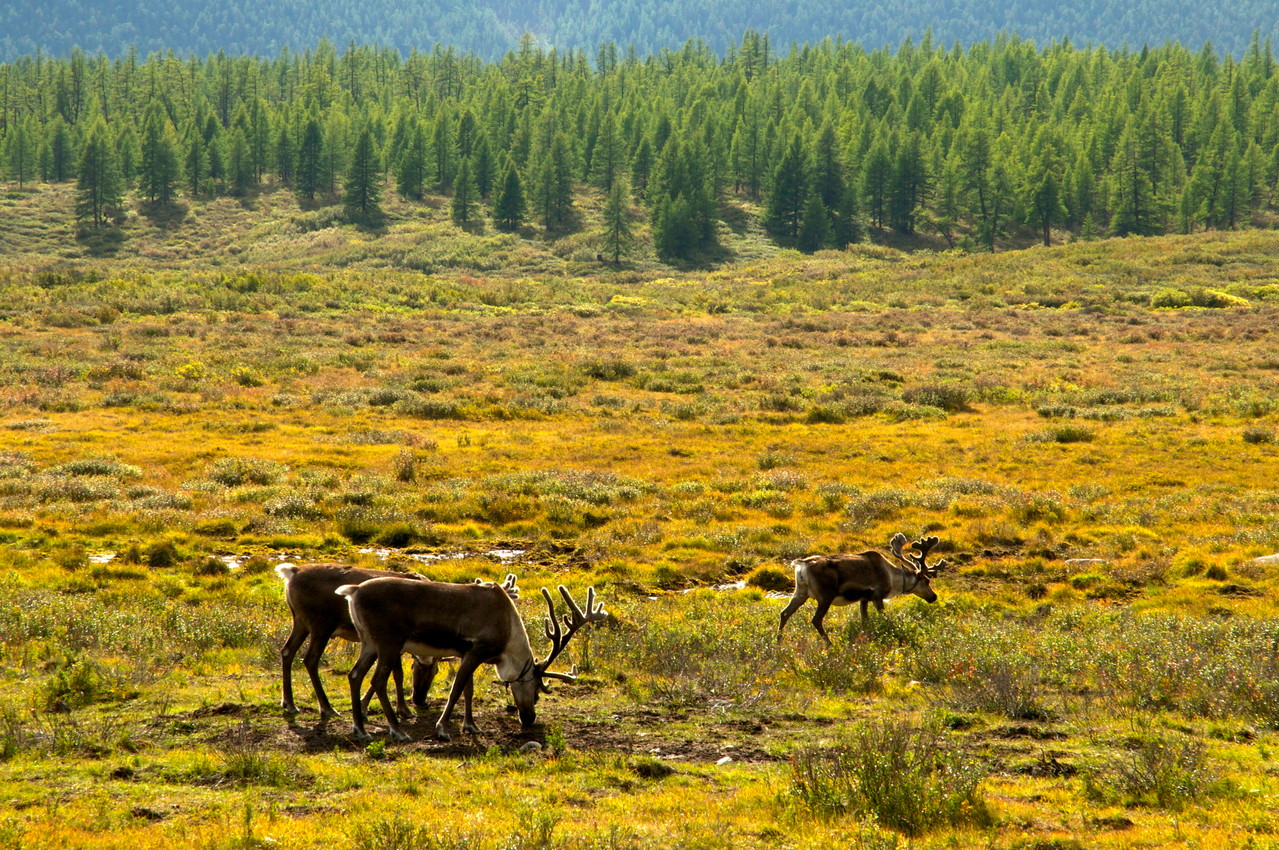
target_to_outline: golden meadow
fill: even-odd
[[[1000,254],[910,253],[869,245],[808,256],[782,251],[710,271],[612,270],[514,243],[446,242],[429,249],[526,253],[493,272],[404,273],[352,232],[331,230],[326,248],[342,261],[272,266],[223,251],[216,262],[31,257],[0,268],[0,677],[0,846],[525,848],[806,846],[1063,848],[1275,846],[1279,704],[1275,565],[1256,559],[1279,552],[1276,518],[1277,235],[1263,231],[1068,244]],[[273,566],[280,558],[394,565],[451,581],[518,573],[534,647],[540,651],[541,586],[595,587],[614,617],[569,649],[581,677],[544,700],[537,731],[521,735],[504,692],[482,676],[476,713],[483,737],[431,738],[440,685],[410,745],[354,743],[344,720],[321,726],[300,665],[294,676],[303,713],[291,724],[279,709],[279,648],[290,622]],[[895,600],[865,628],[849,608],[827,617],[836,646],[827,652],[801,610],[779,646],[775,629],[793,558],[812,552],[882,548],[894,531],[939,535],[952,566],[935,585],[941,601]],[[325,681],[344,711],[349,644],[327,653]]]

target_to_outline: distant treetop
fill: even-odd
[[[1138,49],[1174,42],[1196,48],[1209,41],[1226,54],[1242,56],[1255,32],[1264,40],[1275,36],[1279,23],[1273,3],[1262,0],[1210,3],[1181,0],[1081,0],[1073,4],[1032,0],[1014,4],[998,0],[877,0],[873,3],[842,0],[763,0],[615,0],[604,4],[587,0],[540,0],[523,3],[495,0],[336,0],[318,5],[295,0],[141,0],[111,4],[87,0],[0,0],[0,62],[38,53],[66,57],[74,47],[115,57],[135,46],[142,55],[171,49],[180,55],[213,53],[275,55],[284,47],[303,51],[323,38],[340,45],[352,42],[398,48],[403,52],[442,44],[492,60],[516,48],[523,33],[531,33],[540,47],[592,52],[609,42],[645,54],[700,39],[716,52],[726,51],[748,28],[767,33],[778,47],[838,38],[874,49],[930,36],[935,45],[972,44],[1011,32],[1042,46],[1067,39],[1079,46],[1091,44]]]

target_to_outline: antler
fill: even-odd
[[[580,628],[590,622],[597,622],[607,619],[609,613],[600,605],[596,606],[594,586],[588,588],[585,610],[578,606],[564,586],[560,585],[558,589],[570,611],[563,615],[563,621],[567,631],[562,630],[557,618],[552,596],[546,588],[542,588],[542,593],[548,605],[549,615],[546,619],[544,629],[546,636],[551,642],[551,650],[545,659],[536,665],[543,676],[572,681],[575,673],[566,674],[546,672],[548,668]]]
[[[890,549],[897,558],[910,565],[917,571],[930,578],[935,577],[940,569],[948,564],[944,559],[932,565],[926,563],[927,554],[940,542],[938,537],[934,536],[920,539],[910,544],[917,551],[918,555],[902,552],[908,538],[898,531],[890,541]]]
[[[520,592],[516,584],[517,579],[515,573],[510,573],[506,577],[500,587],[512,599],[518,599]],[[487,585],[500,586],[493,582],[487,582],[480,578],[475,578],[475,584],[480,585]]]

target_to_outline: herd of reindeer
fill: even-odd
[[[534,726],[537,700],[550,680],[574,681],[576,672],[555,672],[548,669],[585,624],[607,620],[608,615],[589,587],[583,609],[564,586],[557,587],[567,608],[560,621],[551,592],[541,589],[549,610],[544,629],[551,648],[541,662],[535,658],[525,626],[513,601],[520,596],[513,573],[503,582],[446,583],[431,581],[421,575],[332,564],[278,565],[293,620],[291,632],[281,650],[284,711],[296,715],[292,684],[292,662],[304,642],[308,643],[303,660],[317,698],[322,720],[339,716],[326,695],[319,673],[321,657],[331,637],[360,643],[360,655],[348,674],[355,738],[366,741],[365,717],[373,695],[378,697],[391,738],[409,742],[398,720],[411,715],[403,689],[401,658],[405,651],[412,656],[412,696],[415,707],[423,708],[440,659],[458,659],[457,672],[434,732],[439,740],[449,741],[448,724],[459,697],[465,697],[463,730],[478,735],[472,712],[474,673],[483,664],[493,664],[499,680],[508,687],[524,730]],[[789,618],[811,597],[818,604],[811,623],[829,647],[831,643],[822,622],[830,607],[859,603],[864,621],[871,602],[882,612],[884,600],[912,593],[931,603],[938,598],[929,583],[947,562],[926,563],[926,557],[939,541],[937,537],[920,538],[906,552],[907,537],[897,532],[889,543],[893,560],[876,550],[854,554],[812,555],[793,561],[796,589],[779,617],[778,640]],[[387,691],[388,677],[395,680],[398,704],[392,708]],[[361,698],[364,678],[373,669],[369,691]]]

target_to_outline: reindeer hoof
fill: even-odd
[[[472,724],[464,724],[464,731],[470,734],[477,736],[481,734],[480,729],[475,724],[471,723]]]
[[[397,729],[389,729],[388,732],[389,736],[394,740],[398,742],[405,743],[411,742],[412,738],[405,733]]]
[[[442,725],[437,725],[436,730],[436,735],[437,739],[446,742],[451,741],[451,737]]]
[[[354,725],[351,732],[352,737],[359,741],[369,741],[372,737],[369,733],[362,728]]]

